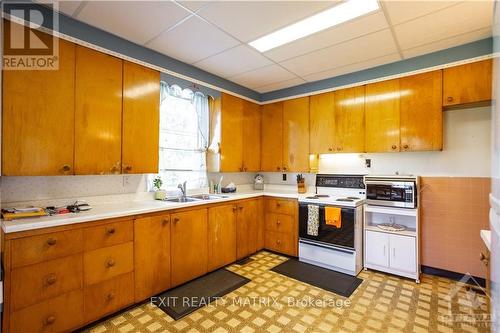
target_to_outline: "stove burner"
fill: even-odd
[[[340,199],[336,199],[336,201],[349,202],[353,202],[354,200],[350,198],[338,198]]]

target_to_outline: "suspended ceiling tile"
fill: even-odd
[[[340,67],[321,72],[311,74],[303,77],[306,81],[310,82],[325,79],[359,71],[370,68],[394,62],[401,60],[401,56],[397,53],[391,54],[361,62]]]
[[[232,76],[251,70],[272,64],[272,62],[266,58],[261,53],[246,45],[240,45],[210,57],[194,64],[196,66],[209,72],[226,78]]]
[[[82,1],[59,1],[57,5],[59,11],[69,16],[72,16],[82,3]]]
[[[88,1],[83,8],[77,15],[76,18],[84,22],[114,34],[138,44],[143,44],[147,41],[191,14],[174,2],[162,0],[162,1]]]
[[[423,45],[415,48],[404,50],[402,51],[405,58],[410,58],[425,54],[426,54],[453,47],[465,44],[486,38],[491,37],[492,33],[491,28],[483,28],[475,31],[460,35],[445,39],[435,42]]]
[[[272,65],[264,67],[231,77],[230,80],[242,85],[248,87],[252,89],[262,86],[284,81],[289,79],[296,78],[296,76],[281,67],[277,65]]]
[[[311,74],[316,73],[343,66],[369,60],[370,59],[396,53],[397,49],[390,31],[387,29],[320,50],[281,62],[280,64],[294,73],[302,77]]]
[[[172,29],[163,33],[145,45],[157,51],[187,63],[191,64],[205,58],[223,51],[239,44],[239,42],[215,27],[197,17],[193,16]]]
[[[425,15],[429,14],[454,5],[459,3],[462,1],[453,1],[449,0],[443,1],[428,1],[384,1],[383,4],[388,14],[392,24],[398,24]]]
[[[442,10],[396,26],[394,27],[395,33],[401,49],[407,49],[412,48],[473,31],[484,28],[491,27],[492,23],[493,2],[485,1],[467,1],[460,4]]]
[[[244,42],[249,42],[257,38],[300,20],[332,6],[338,3],[338,1],[216,1],[201,9],[197,14],[218,26],[233,36]]]
[[[213,1],[194,1],[196,0],[190,1],[191,0],[183,1],[178,1],[176,0],[176,2],[189,9],[195,12],[199,10],[203,7],[211,3]]]
[[[255,88],[256,92],[263,93],[278,90],[295,86],[305,83],[306,81],[302,79],[297,77],[298,78],[295,78],[279,82],[270,84]]]
[[[385,29],[389,27],[384,15],[380,10],[377,13],[370,14],[317,33],[271,50],[265,53],[266,56],[277,62],[308,53],[312,51],[317,50],[377,31]]]

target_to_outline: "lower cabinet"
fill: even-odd
[[[134,221],[134,259],[135,263],[141,263],[135,265],[135,300],[138,302],[170,288],[171,268],[171,261],[170,248],[171,244],[170,225],[170,215],[162,215],[158,216],[139,218]]]
[[[412,278],[418,278],[418,266],[416,254],[416,238],[412,236],[399,235],[375,231],[365,230],[365,267],[393,273]]]
[[[237,221],[236,225],[237,237],[237,250],[236,255],[237,259],[242,259],[254,253],[258,250],[258,239],[259,235],[258,233],[260,221],[262,218],[259,208],[259,204],[258,200],[251,200],[247,201],[243,201],[237,204]]]
[[[171,280],[171,285],[176,286],[207,273],[208,265],[208,240],[207,235],[208,229],[207,208],[176,213],[171,215],[171,267],[172,271]]]
[[[297,222],[298,216],[298,205],[297,200],[293,199],[273,198],[265,198],[265,205],[264,221],[265,225],[265,248],[288,255],[297,256],[298,252],[298,226]]]
[[[236,216],[238,208],[238,205],[232,203],[230,204],[208,208],[208,272],[224,266],[233,262],[236,260]]]

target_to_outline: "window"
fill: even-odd
[[[183,89],[176,85],[169,86],[161,81],[160,128],[160,139],[159,174],[163,181],[163,189],[175,189],[180,182],[187,181],[188,188],[199,188],[207,186],[206,153],[208,143],[209,111],[208,97],[200,92],[194,92],[189,89]]]

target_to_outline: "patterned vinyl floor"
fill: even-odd
[[[281,332],[467,332],[490,332],[487,320],[485,296],[471,291],[465,285],[446,279],[423,274],[419,285],[410,280],[371,271],[362,271],[359,276],[364,281],[348,299],[270,271],[271,268],[288,259],[272,253],[262,251],[253,256],[255,260],[243,266],[233,265],[227,268],[252,280],[249,283],[220,299],[179,320],[175,321],[158,308],[149,304],[140,305],[116,316],[89,329],[90,333],[113,332],[241,332],[245,333],[258,332],[276,333]]]

